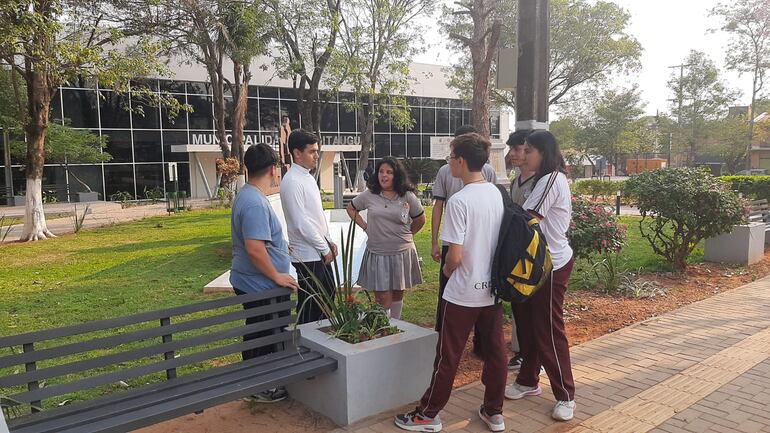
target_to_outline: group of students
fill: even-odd
[[[510,187],[511,198],[538,219],[551,253],[554,270],[543,287],[525,302],[513,305],[514,325],[511,344],[516,355],[509,360],[503,334],[503,308],[491,292],[492,264],[505,207],[493,168],[488,164],[491,142],[470,127],[460,127],[451,143],[447,164],[439,170],[433,189],[432,258],[441,264],[436,326],[439,336],[430,384],[415,411],[396,416],[395,425],[409,431],[439,432],[442,428],[439,413],[448,401],[459,362],[470,333],[474,331],[474,351],[484,362],[482,378],[486,394],[477,414],[492,431],[504,431],[503,402],[540,394],[539,376],[543,367],[557,401],[552,413],[554,420],[571,420],[575,410],[573,378],[563,316],[563,302],[573,263],[572,252],[566,236],[571,217],[571,195],[565,172],[565,164],[554,135],[547,131],[517,131],[509,136],[507,160],[520,170]],[[230,280],[237,295],[280,286],[297,289],[301,324],[324,318],[320,308],[304,299],[318,290],[309,286],[321,280],[323,288],[333,289],[331,264],[337,251],[324,216],[318,186],[311,172],[319,159],[318,138],[312,133],[296,129],[287,138],[292,164],[281,181],[280,195],[287,226],[288,246],[284,239],[280,223],[264,193],[280,176],[279,159],[271,148],[263,143],[250,147],[243,158],[249,175],[245,186],[234,199],[232,219],[233,261]],[[425,224],[424,210],[401,162],[389,156],[380,160],[367,181],[367,190],[354,198],[347,208],[348,214],[368,236],[357,285],[374,292],[376,301],[395,318],[401,318],[404,291],[422,282],[414,236]],[[270,402],[287,398],[285,389],[275,388],[252,397],[255,401]],[[519,371],[515,381],[506,386],[508,369]],[[292,261],[299,281],[287,274]],[[244,359],[265,354],[261,353],[243,353]]]

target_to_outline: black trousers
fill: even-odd
[[[279,343],[247,349],[241,352],[243,361],[276,352],[280,348],[282,348],[283,343]],[[246,318],[245,324],[248,325],[290,315],[290,311],[279,311],[281,312],[264,315],[255,316]],[[271,335],[276,331],[271,329],[269,330],[259,331],[243,335],[243,341],[245,342]],[[242,303],[244,310],[247,310],[271,304],[269,299],[247,302]],[[234,288],[236,295],[245,295],[250,293]],[[281,302],[290,300],[288,295],[279,299]]]
[[[326,318],[315,297],[309,300],[313,293],[317,293],[321,290],[333,297],[335,290],[335,281],[333,271],[331,264],[325,266],[322,261],[314,262],[292,263],[297,272],[300,289],[297,296],[298,300],[297,309],[299,324],[315,322]],[[322,287],[317,287],[319,282]]]
[[[442,246],[441,251],[441,256],[439,274],[439,292],[437,305],[436,322],[435,329],[437,332],[441,332],[441,325],[443,322],[443,312],[441,307],[442,305],[443,294],[447,283],[449,279],[443,274],[443,269],[449,248],[448,246]],[[478,326],[474,326],[473,346],[473,350],[477,355],[481,355],[482,345],[479,335],[480,335]]]

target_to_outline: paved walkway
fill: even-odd
[[[89,211],[84,221],[84,228],[92,228],[133,221],[154,216],[168,215],[166,201],[153,204],[123,208],[120,203],[99,201],[87,203],[60,203],[44,205],[44,211],[46,215],[55,215],[60,217],[53,219],[47,219],[47,225],[52,234],[59,235],[74,232],[74,222],[72,216],[76,211],[79,216],[88,205]],[[21,206],[12,207],[4,206],[0,208],[0,215],[19,218],[23,220],[25,208]],[[194,209],[210,207],[214,202],[201,199],[187,199],[186,205]],[[18,240],[23,229],[23,224],[13,225],[6,239],[7,242]]]
[[[573,367],[577,385],[577,409],[575,421],[558,424],[549,418],[554,401],[548,384],[543,382],[543,395],[515,401],[505,403],[506,431],[515,432],[723,432],[770,432],[770,300],[770,276],[743,287],[718,295],[572,348]],[[441,415],[445,432],[487,432],[486,426],[475,415],[483,395],[483,385],[477,382],[455,391],[449,403]],[[368,433],[400,431],[392,423],[394,411],[336,431]],[[401,409],[412,410],[413,405]]]

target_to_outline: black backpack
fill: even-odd
[[[550,275],[553,269],[550,252],[545,238],[539,226],[538,220],[520,206],[512,201],[504,187],[497,185],[503,197],[504,213],[500,229],[499,237],[492,265],[492,294],[496,297],[496,302],[500,300],[519,303],[527,300],[543,285]]]

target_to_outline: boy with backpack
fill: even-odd
[[[497,187],[484,179],[481,172],[484,163],[488,160],[491,144],[487,139],[474,132],[456,137],[450,145],[451,151],[448,161],[453,176],[462,179],[464,187],[447,201],[446,216],[441,238],[450,245],[442,271],[449,279],[440,302],[441,320],[431,383],[414,411],[396,416],[394,424],[405,430],[423,432],[439,432],[442,428],[439,413],[448,402],[458,365],[471,330],[476,326],[482,339],[484,365],[482,379],[485,389],[484,401],[477,413],[491,431],[505,431],[505,426],[502,414],[507,367],[505,344],[502,328],[503,320],[502,304],[497,301],[491,290],[493,257],[496,250],[504,211],[503,199]]]

